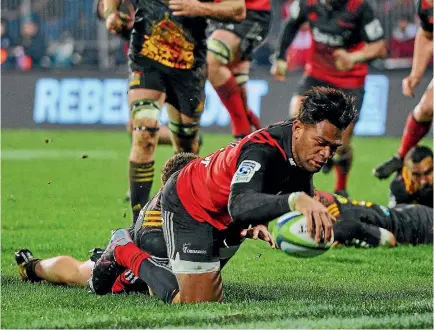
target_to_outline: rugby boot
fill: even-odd
[[[117,278],[126,268],[116,263],[114,251],[117,246],[125,245],[132,242],[131,238],[127,230],[123,229],[119,229],[111,233],[113,234],[108,245],[98,261],[95,264],[91,276],[88,281],[89,291],[97,294],[98,295],[104,295],[110,293]]]
[[[15,252],[15,259],[19,272],[21,280],[23,281],[40,282],[42,279],[37,276],[34,269],[36,265],[41,259],[35,258],[30,250],[26,249],[22,249]]]
[[[373,170],[373,175],[377,177],[379,179],[387,179],[388,177],[402,168],[402,159],[398,156],[393,156],[392,158],[380,165],[374,169]]]

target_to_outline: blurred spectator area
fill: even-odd
[[[125,51],[126,44],[118,38],[109,34],[102,23],[95,16],[96,0],[1,0],[2,15],[1,62],[3,68],[16,68],[22,70],[27,70],[37,67],[41,68],[83,66],[98,66],[102,68],[106,68],[124,64],[126,60]],[[385,30],[391,63],[400,63],[401,66],[410,66],[415,34],[419,25],[414,5],[414,0],[368,0],[373,7]],[[290,14],[290,7],[293,0],[272,0],[273,20],[269,35],[259,49],[255,52],[254,65],[269,65],[271,56],[276,46],[279,33],[284,21]],[[297,69],[303,66],[311,40],[309,26],[304,24],[288,52],[290,69]],[[390,69],[396,65],[390,64]]]

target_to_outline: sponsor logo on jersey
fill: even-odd
[[[344,45],[344,41],[342,36],[340,35],[336,35],[322,32],[316,27],[315,26],[312,30],[313,38],[316,42],[324,44],[330,46],[335,47]]]
[[[338,20],[337,23],[337,25],[347,28],[351,28],[354,27],[354,24],[350,22],[346,22],[341,20]]]
[[[190,247],[191,243],[184,243],[182,249],[184,254],[206,254],[206,250],[191,249]]]

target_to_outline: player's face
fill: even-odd
[[[409,168],[411,172],[411,178],[414,185],[420,189],[434,185],[433,184],[433,158],[429,157],[425,157],[422,161],[418,163],[414,163],[410,164]]]
[[[319,172],[327,160],[334,156],[337,148],[342,145],[342,131],[328,121],[323,121],[315,125],[307,125],[303,124],[298,121],[294,121],[294,137],[293,142],[294,150],[294,156],[299,165],[310,172],[314,173]]]

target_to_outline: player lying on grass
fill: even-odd
[[[323,205],[327,206],[328,210],[337,220],[334,226],[334,240],[339,243],[351,246],[370,247],[386,246],[393,247],[399,244],[433,244],[433,208],[422,205],[411,204],[401,204],[390,208],[370,202],[350,200],[344,197],[321,191],[315,195]]]
[[[100,282],[91,286],[91,291],[95,291],[99,294],[114,293],[128,293],[132,292],[147,293],[149,289],[165,302],[171,302],[175,299],[178,292],[178,285],[175,277],[171,271],[167,268],[168,260],[162,229],[162,222],[160,204],[161,193],[159,191],[143,209],[136,222],[132,224],[129,230],[135,244],[140,248],[142,252],[147,251],[152,257],[144,261],[142,266],[135,270],[139,277],[135,276],[131,270],[127,269],[115,278],[100,277]],[[94,264],[99,258],[104,250],[94,249],[91,259],[85,262],[81,262],[69,256],[60,256],[48,259],[35,259],[29,250],[24,249],[16,252],[15,256],[22,280],[29,280],[33,282],[38,282],[44,280],[51,283],[86,286],[90,277]],[[222,250],[221,267],[225,265],[236,251],[245,237],[258,238],[268,241],[273,248],[274,242],[265,226],[259,226],[246,231],[234,230],[222,232],[219,244]],[[164,184],[171,175],[182,168],[190,161],[199,156],[188,153],[181,153],[169,158],[162,170],[162,183]]]
[[[183,303],[222,301],[223,296],[220,259],[219,238],[221,233],[232,228],[244,229],[266,223],[294,209],[301,212],[307,217],[308,231],[319,242],[323,237],[327,242],[331,239],[333,218],[322,204],[313,198],[314,192],[312,178],[341,145],[344,130],[354,121],[356,114],[353,98],[335,89],[324,87],[317,87],[305,93],[298,116],[252,133],[237,143],[233,143],[204,158],[194,160],[168,180],[162,191],[163,227],[170,264],[179,285],[179,299]],[[113,278],[125,268],[136,270],[149,256],[134,245],[125,230],[119,230],[112,236],[112,242],[96,264],[90,281],[95,286],[101,276]]]

